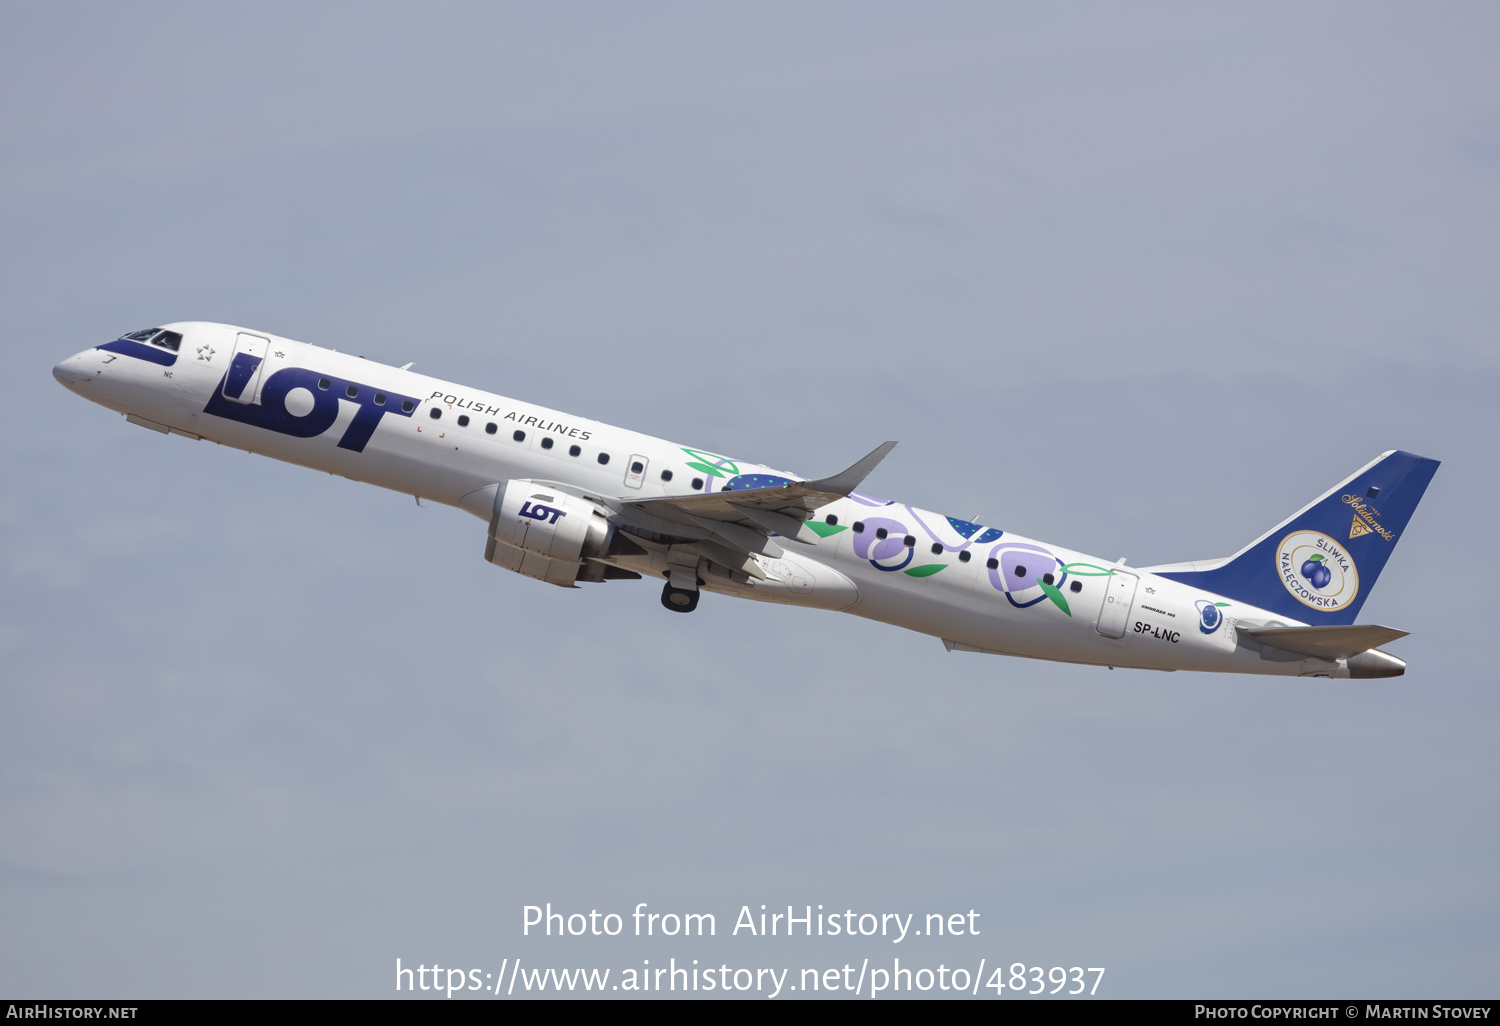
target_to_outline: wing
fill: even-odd
[[[775,558],[783,553],[779,545],[769,537],[774,534],[805,543],[817,542],[819,536],[804,525],[810,512],[850,494],[898,443],[890,440],[841,473],[817,480],[794,482],[768,487],[627,501],[614,504],[622,517],[655,534],[704,540],[739,553],[758,553]]]

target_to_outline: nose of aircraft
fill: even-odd
[[[71,356],[55,365],[52,372],[55,379],[65,387],[76,391],[78,387],[93,378],[93,369],[86,358],[91,351],[86,351]]]

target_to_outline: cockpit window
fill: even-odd
[[[144,343],[148,342],[173,352],[178,352],[183,336],[178,332],[164,330],[160,328],[151,328],[134,332],[121,336],[122,340]]]

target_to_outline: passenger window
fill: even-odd
[[[442,410],[436,407],[432,407],[429,415],[431,419],[436,420],[440,419],[442,415]]]
[[[569,446],[568,454],[573,457],[578,457],[581,453],[581,448],[577,444]]]
[[[554,445],[554,438],[544,436],[540,443],[541,448],[546,449],[551,449]]]
[[[853,533],[863,533],[865,528],[865,523],[856,521],[852,526]]]
[[[601,452],[597,458],[597,462],[602,465],[608,464],[610,462],[610,458],[609,454]]]
[[[908,535],[903,538],[903,544],[907,547],[914,547],[916,543],[915,536]]]
[[[402,403],[402,412],[410,414],[414,409],[414,403],[410,400],[404,400]]]
[[[497,425],[493,422],[486,423],[485,431],[487,434],[494,435],[497,431]]]
[[[1082,588],[1082,581],[1075,580],[1070,584],[1070,589],[1074,594],[1081,592]]]
[[[663,482],[670,482],[673,477],[673,472],[670,470],[662,470],[660,477]]]
[[[877,539],[884,539],[888,537],[888,530],[882,527],[877,529],[875,533]]]
[[[835,515],[829,515],[825,517],[825,523],[831,526],[838,526],[838,517]]]
[[[513,434],[513,439],[517,442],[524,442],[526,435],[524,431],[520,430],[516,430]]]
[[[463,427],[469,426],[470,418],[466,415],[460,415],[457,420],[458,426]]]
[[[329,378],[324,377],[319,379],[318,384],[318,388],[321,390],[327,390],[331,387],[331,382]]]
[[[375,405],[381,406],[385,405],[386,399],[386,394],[377,392],[373,397]]]
[[[1045,573],[1042,578],[1043,583],[1050,585],[1054,584],[1055,579],[1053,573]]]
[[[1026,569],[1024,565],[1017,565],[1014,570],[1015,576],[1023,578],[1026,576]]]
[[[350,385],[346,387],[346,395],[350,398],[356,398],[358,394],[358,387],[354,385]]]
[[[703,486],[703,479],[695,477],[692,481],[691,485],[694,490],[700,490]]]
[[[960,552],[958,556],[960,562],[966,563],[970,561],[971,555],[970,551],[966,549]]]
[[[941,554],[943,551],[943,545],[936,542],[932,544],[931,549],[932,554],[937,555]]]
[[[631,474],[641,474],[644,470],[644,466],[641,462],[637,461],[631,464]]]
[[[999,565],[998,560],[992,557],[986,560],[986,565],[987,569],[992,570],[998,569]]]

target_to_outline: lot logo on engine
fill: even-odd
[[[568,515],[564,510],[541,504],[541,503],[524,502],[518,513],[518,517],[534,519],[547,522],[553,525],[557,524],[559,518]]]

